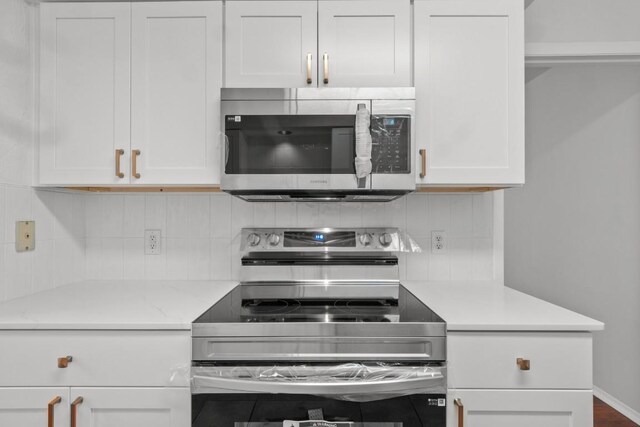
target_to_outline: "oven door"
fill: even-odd
[[[364,104],[370,112],[373,104],[368,100],[340,100],[296,101],[226,101],[222,103],[225,134],[222,187],[225,191],[323,191],[328,192],[365,191],[377,188],[414,190],[416,182],[411,174],[411,109],[394,108],[387,103],[376,107],[380,110],[379,116],[374,112],[371,121],[373,174],[359,180],[355,175],[355,115],[359,105]]]
[[[313,365],[235,366],[202,365],[192,367],[193,426],[243,427],[248,426],[282,426],[285,420],[301,421],[305,420],[348,421],[364,426],[445,426],[446,412],[446,382],[445,367],[437,364],[409,366],[402,364],[377,363],[373,364],[348,363],[336,365],[317,364]]]

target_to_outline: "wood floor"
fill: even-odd
[[[594,397],[594,427],[638,427],[638,425],[624,416],[608,405],[599,399]]]

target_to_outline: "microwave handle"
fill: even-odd
[[[225,132],[224,137],[224,158],[225,160],[224,162],[225,170],[228,163],[229,157],[229,150],[230,142],[228,137]]]
[[[442,382],[444,377],[440,372],[425,376],[420,376],[412,378],[398,378],[389,380],[369,381],[333,381],[329,382],[281,381],[211,377],[201,377],[195,376],[192,380],[192,390],[194,394],[206,393],[214,389],[245,393],[273,393],[296,394],[325,395],[372,394],[391,394],[395,393],[410,394],[414,390],[418,392],[425,390],[437,390],[441,392],[445,386]]]

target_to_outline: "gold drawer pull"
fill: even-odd
[[[458,422],[458,427],[463,427],[464,425],[464,406],[460,398],[456,398],[455,400],[454,398],[454,404],[457,408]]]
[[[125,154],[123,149],[116,149],[115,152],[115,173],[116,177],[120,178],[124,178],[124,173],[121,172],[121,156]]]
[[[84,399],[82,396],[78,396],[71,404],[71,427],[77,427],[77,407],[81,404],[83,403]]]
[[[58,358],[57,363],[58,361],[58,368],[62,368],[63,369],[68,367],[69,363],[70,363],[73,361],[73,357],[71,356],[68,356],[64,357]]]
[[[530,369],[530,361],[529,359],[517,358],[516,362],[519,369],[525,371],[529,371]]]
[[[426,177],[426,170],[427,154],[426,149],[421,149],[420,148],[419,153],[421,157],[421,169],[420,178],[423,179]]]
[[[62,399],[60,396],[56,396],[48,403],[48,407],[47,411],[48,415],[48,427],[54,427],[54,409],[55,405],[61,403]]]
[[[137,157],[141,154],[141,150],[132,150],[132,159],[131,157],[132,165],[132,176],[136,178],[136,179],[140,179],[141,175],[137,171]]]

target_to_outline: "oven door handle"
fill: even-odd
[[[399,378],[387,380],[381,380],[314,382],[287,380],[283,381],[265,380],[194,376],[192,383],[193,393],[198,394],[210,392],[214,389],[220,391],[229,391],[247,393],[298,394],[325,395],[374,394],[390,394],[395,393],[410,394],[411,389],[417,392],[436,391],[440,392],[445,388],[444,377],[440,372],[410,378]]]

